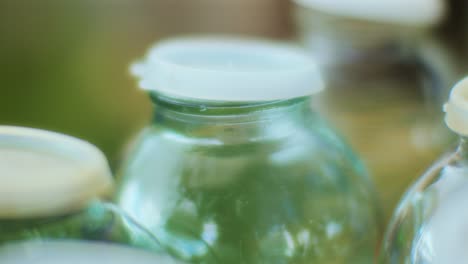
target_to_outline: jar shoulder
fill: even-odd
[[[382,263],[389,263],[390,257],[397,258],[402,262],[412,259],[416,263],[426,263],[428,250],[435,252],[434,246],[440,241],[447,239],[447,234],[456,229],[462,232],[464,223],[468,220],[468,216],[465,212],[466,203],[468,199],[468,167],[460,163],[460,157],[455,153],[445,155],[441,158],[411,186],[399,204],[387,231],[382,256]]]
[[[244,184],[254,184],[268,186],[274,189],[273,184],[286,186],[292,183],[297,189],[300,185],[308,191],[325,192],[349,192],[369,200],[373,195],[373,187],[361,162],[335,133],[325,125],[318,126],[315,122],[313,127],[306,123],[287,136],[270,140],[256,140],[233,144],[228,144],[212,139],[188,137],[157,126],[148,127],[139,137],[132,153],[128,159],[127,163],[120,172],[121,186],[128,190],[128,186],[134,186],[141,192],[162,193],[161,189],[208,188],[227,189]]]

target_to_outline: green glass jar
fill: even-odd
[[[466,249],[466,233],[468,229],[468,216],[466,208],[468,200],[468,96],[468,77],[455,86],[445,107],[446,114],[445,123],[452,131],[460,136],[460,145],[455,152],[446,155],[428,169],[408,191],[400,203],[388,228],[379,263],[443,264],[448,263],[468,263],[468,255]]]
[[[443,117],[440,110],[448,95],[449,89],[457,80],[455,66],[450,54],[434,37],[434,32],[445,16],[445,3],[441,0],[419,0],[411,1],[381,0],[377,1],[329,0],[294,0],[299,40],[311,56],[317,59],[328,83],[327,91],[317,96],[316,109],[332,121],[346,136],[356,151],[361,154],[368,166],[381,198],[385,213],[385,219],[389,219],[394,208],[405,189],[422,171],[448,147],[455,143],[449,132],[443,125]]]
[[[153,122],[141,134],[130,157],[122,169],[118,197],[118,204],[137,221],[152,232],[164,246],[181,259],[195,263],[372,263],[379,230],[374,191],[362,164],[341,139],[310,107],[311,96],[321,90],[323,85],[315,64],[299,50],[285,45],[253,40],[203,38],[170,40],[157,45],[150,52],[146,60],[134,66],[133,71],[141,80],[140,85],[149,91],[155,107]]]
[[[153,236],[142,228],[115,206],[105,201],[105,198],[110,196],[114,188],[114,182],[105,157],[97,148],[86,142],[67,136],[51,132],[34,129],[6,126],[0,126],[0,245],[23,241],[57,239],[93,240],[107,242],[116,242],[153,249],[161,249]]]

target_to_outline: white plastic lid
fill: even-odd
[[[140,79],[140,85],[143,89],[157,92],[171,97],[200,100],[213,101],[246,102],[282,100],[311,95],[323,89],[324,85],[316,63],[300,50],[289,45],[273,43],[265,41],[230,38],[184,38],[164,41],[158,44],[149,51],[146,59],[132,66],[132,73]]]
[[[451,130],[460,135],[464,136],[468,136],[468,77],[458,82],[452,90],[450,95],[449,102],[445,105],[444,109],[446,113],[445,121],[447,125]]]
[[[294,0],[297,4],[329,14],[379,22],[419,26],[430,26],[438,23],[444,18],[446,11],[446,1],[442,0]]]
[[[5,126],[0,126],[0,218],[9,219],[21,218],[44,217],[64,214],[80,209],[88,204],[91,200],[107,194],[113,187],[113,181],[107,161],[102,152],[87,142],[64,135],[35,129]]]
[[[119,245],[106,244],[97,242],[59,241],[32,241],[15,244],[11,244],[0,248],[0,263],[5,264],[99,264],[173,264],[182,263],[175,260],[168,256],[163,256],[141,250]]]

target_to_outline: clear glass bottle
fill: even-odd
[[[466,206],[468,198],[468,89],[468,78],[454,86],[449,101],[446,105],[446,124],[450,129],[461,137],[460,144],[456,152],[445,156],[437,162],[411,187],[398,206],[387,232],[379,263],[443,264],[450,263],[468,263],[468,255],[466,249],[466,233],[468,229],[468,217]]]
[[[323,71],[328,85],[326,91],[317,97],[317,110],[330,119],[346,136],[351,144],[366,161],[383,203],[386,219],[390,216],[404,189],[415,179],[410,176],[421,174],[420,169],[430,164],[445,149],[454,142],[445,127],[441,125],[443,118],[439,110],[450,92],[445,88],[454,85],[455,79],[450,58],[432,37],[431,33],[444,17],[445,4],[440,0],[418,1],[367,1],[364,5],[361,1],[343,0],[296,0],[295,13],[300,41],[312,56],[318,60]]]
[[[343,142],[310,107],[311,96],[322,89],[323,85],[315,64],[300,51],[288,46],[253,40],[196,38],[173,40],[161,43],[151,50],[146,60],[134,67],[134,72],[141,80],[140,85],[150,93],[155,106],[153,123],[144,130],[126,164],[122,169],[118,203],[130,215],[154,234],[164,246],[181,259],[195,263],[372,263],[379,229],[373,188],[360,161]]]
[[[0,251],[4,253],[3,248],[13,243],[34,242],[52,240],[89,240],[125,244],[153,250],[163,250],[153,236],[115,206],[110,203],[106,202],[104,198],[109,197],[114,188],[114,182],[105,157],[96,147],[84,141],[60,134],[36,129],[6,126],[0,126]],[[4,264],[6,260],[2,259],[0,252],[0,263]]]

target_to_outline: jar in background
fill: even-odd
[[[314,62],[299,50],[286,45],[261,41],[230,38],[195,38],[170,40],[157,44],[143,61],[133,67],[134,74],[140,78],[140,86],[151,94],[155,109],[153,121],[142,133],[133,151],[122,170],[117,200],[120,206],[133,218],[153,233],[164,246],[177,257],[192,263],[372,263],[379,232],[379,227],[373,187],[360,161],[344,143],[310,107],[311,97],[324,87]]]
[[[296,0],[295,12],[300,40],[310,54],[318,60],[328,82],[328,89],[317,98],[317,110],[328,117],[346,136],[352,145],[363,157],[369,167],[384,206],[387,219],[405,188],[414,180],[414,176],[419,174],[421,169],[428,165],[452,144],[452,139],[442,123],[441,108],[455,77],[450,57],[430,34],[443,19],[445,12],[445,2],[440,0],[420,1],[367,1],[365,5],[360,1],[344,1]]]
[[[163,250],[155,238],[115,206],[105,201],[105,198],[110,196],[114,188],[114,182],[107,161],[102,152],[89,143],[64,135],[36,129],[6,126],[0,126],[0,263],[38,263],[32,260],[43,261],[40,251],[43,249],[53,255],[53,248],[65,247],[70,250],[69,246],[80,241],[99,241],[102,245],[115,243],[157,251]],[[13,261],[18,251],[24,251],[23,260]],[[25,260],[32,253],[30,261]]]

